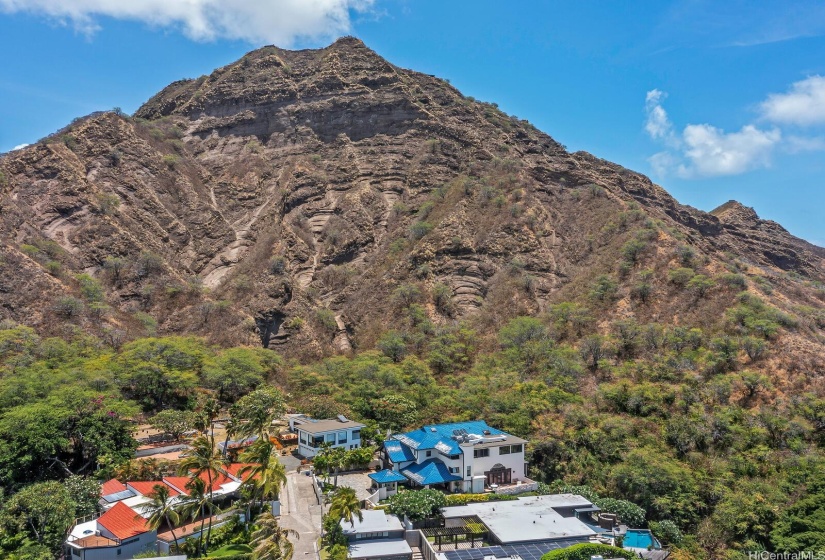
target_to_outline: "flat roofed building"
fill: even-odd
[[[355,517],[352,523],[342,520],[341,526],[348,540],[349,557],[355,560],[410,560],[412,556],[412,549],[404,538],[405,532],[403,525],[396,516],[386,514],[383,510],[362,510],[362,520]]]
[[[582,496],[571,494],[558,494],[520,498],[516,500],[475,503],[462,506],[447,507],[442,509],[446,528],[451,525],[451,519],[458,519],[476,515],[489,530],[491,539],[501,545],[558,540],[587,539],[596,534],[590,527],[578,519],[572,512],[576,509],[591,507],[592,503]]]

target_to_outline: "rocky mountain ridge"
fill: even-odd
[[[2,156],[0,184],[0,316],[53,332],[66,331],[68,325],[103,330],[116,340],[157,332],[201,334],[221,344],[262,344],[293,356],[317,356],[368,347],[395,322],[392,303],[400,298],[419,302],[423,314],[438,327],[466,319],[488,334],[515,314],[536,314],[561,301],[584,298],[594,279],[607,273],[620,280],[616,304],[599,310],[600,320],[635,315],[676,322],[702,315],[670,292],[666,271],[677,264],[679,251],[690,250],[710,273],[737,267],[776,286],[771,300],[785,308],[822,305],[821,284],[825,279],[825,252],[732,201],[708,214],[681,204],[646,177],[583,152],[570,153],[548,135],[486,103],[467,98],[443,80],[393,66],[355,38],[343,38],[325,49],[292,51],[265,46],[204,77],[172,83],[129,117],[111,112],[88,116],[36,145]],[[658,299],[638,310],[631,301],[631,280],[643,269],[653,271]],[[622,269],[617,254],[642,230],[644,247]]]

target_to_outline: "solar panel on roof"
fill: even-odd
[[[136,493],[130,489],[125,490],[103,496],[102,499],[108,503],[112,503],[136,496]]]

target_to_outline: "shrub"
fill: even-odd
[[[468,505],[466,504],[494,501],[506,501],[519,499],[518,497],[504,494],[484,493],[486,494],[451,494],[446,496],[446,505],[451,506]]]
[[[287,263],[285,258],[281,256],[277,256],[272,259],[269,264],[269,270],[271,274],[276,275],[281,275],[285,273]]]
[[[635,553],[621,548],[600,544],[583,543],[561,549],[552,551],[545,554],[541,557],[541,560],[590,560],[592,556],[601,556],[604,558],[622,558],[630,560],[636,558]]]
[[[662,521],[650,523],[650,528],[655,537],[664,544],[670,544],[679,545],[681,542],[683,537],[681,532],[677,525],[673,521],[667,520],[662,520]]]
[[[677,286],[684,287],[695,275],[695,271],[689,268],[681,267],[676,269],[669,271],[668,276],[670,282]]]
[[[395,362],[400,362],[407,353],[406,344],[403,335],[395,331],[387,331],[379,340],[375,346],[384,354]]]
[[[614,299],[618,290],[618,286],[615,280],[607,275],[600,275],[595,281],[590,293],[591,298],[600,302],[608,302]]]
[[[706,276],[701,274],[698,274],[694,276],[687,282],[686,287],[695,293],[698,298],[704,297],[708,291],[716,285],[714,281]]]
[[[405,308],[410,306],[410,305],[421,301],[422,295],[420,288],[413,284],[402,284],[393,291],[392,298],[398,305]]]
[[[448,285],[441,283],[436,283],[432,289],[432,295],[435,306],[438,311],[444,315],[451,316],[453,312],[453,304],[452,300],[453,290]]]
[[[388,512],[401,518],[406,515],[412,522],[439,515],[440,509],[446,505],[446,499],[444,493],[438,490],[432,489],[424,489],[412,491],[403,491],[389,498]]]
[[[631,264],[635,264],[641,254],[647,246],[647,243],[640,239],[635,238],[628,241],[622,246],[621,251],[622,258],[627,262]]]
[[[734,273],[724,273],[719,278],[720,282],[728,286],[737,288],[741,290],[746,288],[747,283],[746,279],[742,274]]]
[[[162,157],[162,161],[169,169],[174,169],[179,162],[180,159],[179,156],[172,154],[167,154]]]
[[[103,289],[99,281],[87,274],[80,274],[75,277],[80,285],[81,292],[85,300],[91,302],[99,302],[103,300]]]
[[[415,240],[418,240],[422,238],[433,229],[432,224],[424,221],[414,222],[410,227],[410,237]]]
[[[55,313],[61,317],[68,319],[75,317],[81,313],[84,307],[83,302],[76,298],[69,296],[65,297],[62,297],[57,300],[53,306]]]
[[[315,319],[324,330],[333,333],[338,330],[338,325],[334,314],[329,308],[318,308],[315,313]]]

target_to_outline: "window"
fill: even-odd
[[[321,446],[324,442],[324,437],[322,436],[314,436],[311,441],[311,445],[313,448],[317,448]]]
[[[354,430],[352,433],[352,440],[360,440],[360,430]]]
[[[518,444],[514,445],[501,446],[499,449],[499,454],[502,455],[516,453],[522,453],[523,448],[522,444]]]
[[[122,551],[119,547],[116,552],[117,556],[120,556],[122,553]]]
[[[334,433],[330,434],[326,434],[325,438],[327,443],[328,442],[334,444],[335,444],[336,434]]]
[[[472,470],[471,466],[467,466],[466,469],[466,476],[469,477],[472,475]]]
[[[450,454],[449,459],[454,460],[458,460],[460,459],[460,455],[451,455]]]
[[[303,444],[307,445],[307,438],[305,433],[304,432],[300,432],[300,443]]]
[[[343,444],[347,442],[347,433],[345,432],[339,432],[338,435],[338,444]]]
[[[483,449],[475,449],[474,452],[474,458],[477,458],[488,457],[490,453],[489,452],[489,448],[485,448]]]
[[[457,474],[460,472],[460,468],[458,467],[449,467],[448,469],[450,474]]]
[[[426,453],[426,457],[430,457],[432,456],[432,452],[431,450],[427,450]]]

